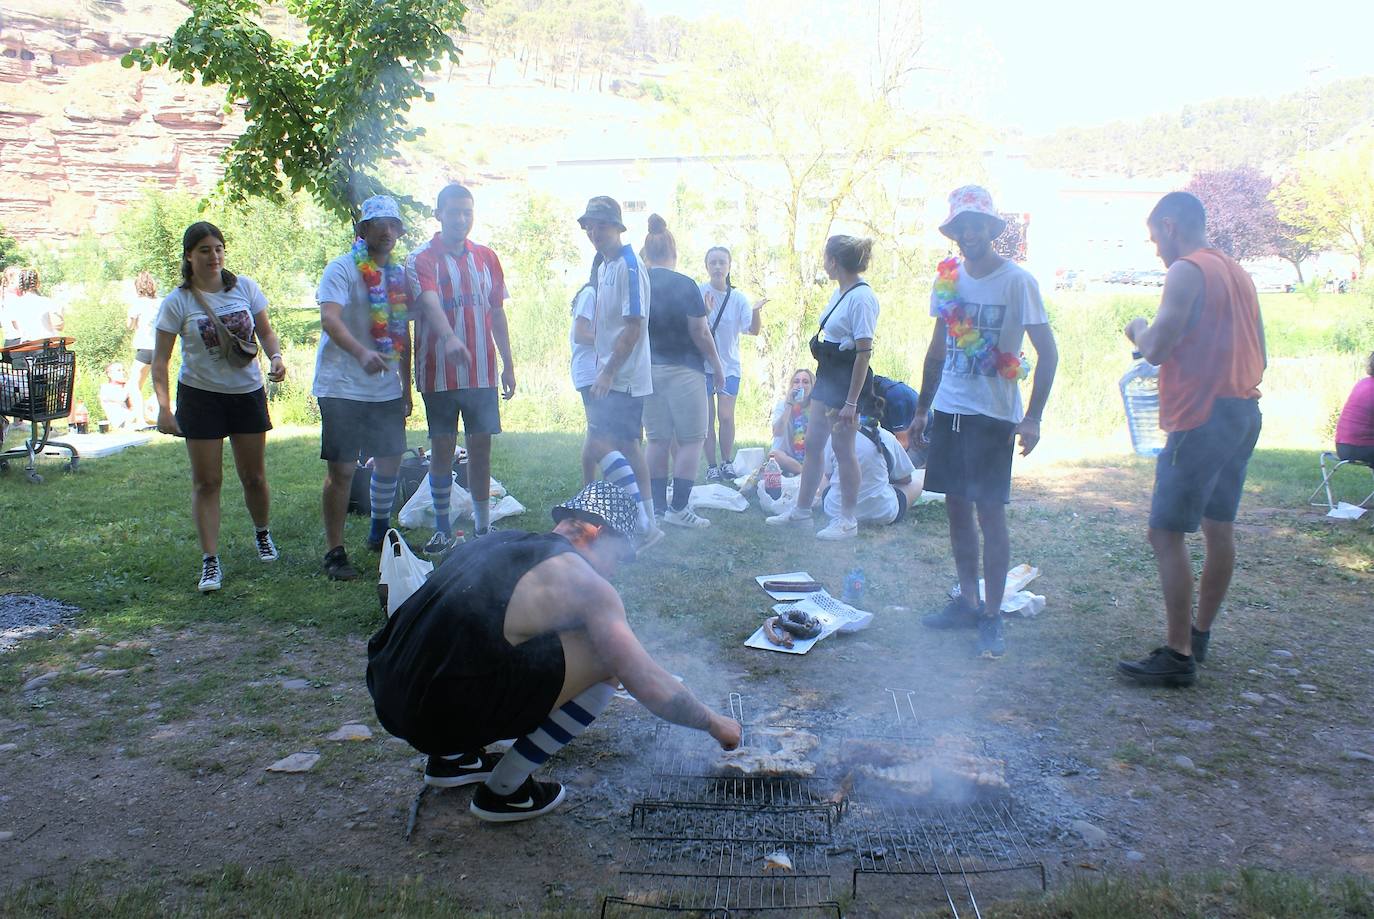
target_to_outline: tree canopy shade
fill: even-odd
[[[261,24],[263,10],[258,0],[190,0],[190,15],[167,40],[132,51],[122,59],[125,67],[168,66],[188,82],[225,86],[228,105],[242,105],[247,130],[224,153],[226,168],[220,187],[231,201],[263,196],[281,202],[285,188],[308,191],[321,205],[345,218],[356,219],[360,203],[370,195],[388,191],[375,174],[375,164],[396,154],[398,145],[419,136],[423,130],[409,126],[405,116],[413,100],[434,98],[420,83],[428,71],[437,71],[445,61],[457,62],[460,52],[450,35],[462,29],[466,6],[457,0],[285,0],[285,10],[299,21],[305,36],[300,42],[277,37]]]

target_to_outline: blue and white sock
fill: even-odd
[[[631,464],[619,451],[609,451],[600,461],[603,479],[622,488],[637,502],[639,509],[638,525],[641,531],[647,531],[653,527],[654,506],[651,494],[642,494]]]
[[[383,477],[374,468],[370,479],[369,494],[371,506],[371,527],[368,540],[375,543],[381,541],[389,527],[391,514],[394,506],[397,482],[397,477]]]
[[[442,475],[437,477],[431,472],[429,479],[436,521],[435,525],[436,531],[446,534],[451,534],[450,511],[451,494],[453,481],[451,472],[445,468]]]
[[[608,683],[597,683],[550,714],[534,732],[517,739],[496,766],[486,784],[494,793],[510,796],[541,765],[587,729],[609,704],[615,690]]]

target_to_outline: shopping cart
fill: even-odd
[[[52,420],[67,417],[71,408],[76,355],[66,348],[74,340],[66,337],[27,342],[0,350],[0,415],[29,423],[29,431],[23,447],[0,451],[0,471],[7,471],[9,457],[26,457],[26,477],[37,484],[43,480],[36,470],[36,458],[52,447],[70,452],[69,470],[76,471],[79,461],[78,451],[72,445],[49,440]]]

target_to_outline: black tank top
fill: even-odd
[[[517,660],[526,667],[543,656],[530,653],[545,645],[557,645],[557,667],[562,668],[561,649],[555,631],[535,636],[518,646],[512,646],[503,635],[506,611],[515,587],[524,575],[546,559],[575,549],[567,539],[554,533],[495,532],[457,548],[369,641],[367,680],[381,724],[391,733],[414,742],[453,718],[451,688],[456,685],[471,686],[489,676],[495,685]]]

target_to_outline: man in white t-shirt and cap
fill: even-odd
[[[632,495],[639,507],[639,526],[644,534],[641,549],[649,548],[664,537],[655,521],[648,467],[642,447],[644,398],[653,391],[648,332],[650,289],[648,271],[640,263],[632,247],[621,240],[626,229],[618,202],[605,195],[591,198],[578,222],[602,260],[595,270],[595,299],[592,316],[575,318],[574,343],[592,346],[597,372],[592,383],[580,389],[587,421],[587,454],[597,458],[603,477]]]
[[[934,328],[924,363],[924,378],[909,436],[916,441],[927,427],[927,409],[935,409],[929,428],[930,450],[924,488],[944,494],[961,594],[939,611],[924,617],[923,624],[933,628],[977,628],[980,656],[997,659],[1006,651],[1000,609],[1011,555],[1004,505],[1009,503],[1013,442],[1019,435],[1023,457],[1039,442],[1041,416],[1050,392],[1058,361],[1057,349],[1036,279],[1022,267],[998,255],[992,244],[1007,227],[986,189],[971,184],[955,190],[949,197],[950,210],[939,231],[957,244],[963,258],[941,262],[930,302]],[[1029,405],[1023,409],[1019,384],[1031,371],[1022,349],[1024,337],[1029,338],[1037,356]],[[979,603],[979,532],[981,528],[985,591]]]
[[[393,249],[406,230],[393,197],[380,195],[364,200],[353,246],[326,266],[317,293],[323,331],[319,344],[313,386],[321,411],[321,458],[328,463],[322,502],[326,548],[323,568],[332,580],[353,580],[359,573],[349,562],[342,540],[352,481],[359,456],[372,458],[370,480],[371,527],[365,544],[371,550],[380,551],[394,505],[400,461],[406,447],[406,418],[411,414],[410,354],[405,267],[391,261]]]

